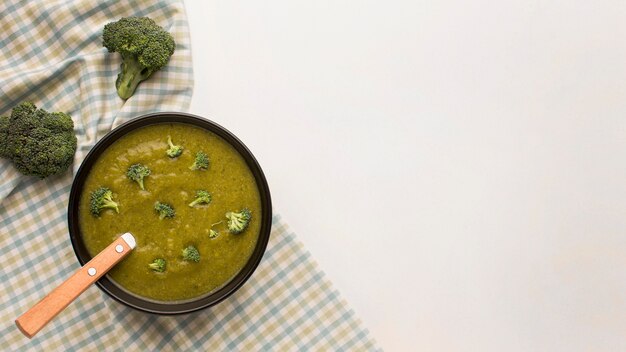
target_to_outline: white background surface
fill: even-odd
[[[187,1],[196,81],[191,112],[210,117],[236,133],[258,157],[268,177],[276,210],[283,215],[383,348],[389,351],[625,351],[626,343],[626,3],[622,1],[329,1],[325,0],[223,1]]]

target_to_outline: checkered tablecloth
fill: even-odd
[[[17,330],[14,320],[79,267],[67,235],[66,212],[73,171],[43,180],[19,175],[8,160],[0,159],[0,343],[0,350],[72,351],[76,350],[99,351],[215,351],[224,350],[247,351],[342,351],[378,350],[371,336],[279,216],[275,215],[268,250],[254,275],[240,290],[217,306],[190,315],[171,317],[150,315],[127,308],[108,297],[95,286],[91,287],[30,341]],[[78,149],[73,167],[74,172],[90,148],[108,131],[135,116],[154,111],[186,111],[191,98],[193,81],[189,36],[183,3],[179,1],[105,1],[3,0],[0,4],[0,113],[5,116],[19,102],[28,100],[45,109],[68,112],[74,120],[78,139]],[[134,96],[125,102],[117,97],[114,85],[120,62],[119,54],[108,54],[101,44],[101,31],[104,24],[128,16],[148,16],[172,33],[178,46],[169,64],[140,85]]]

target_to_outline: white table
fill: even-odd
[[[317,1],[289,0],[261,1],[195,1],[186,1],[191,28],[196,83],[191,112],[210,117],[238,134],[257,156],[268,177],[276,210],[282,214],[378,341],[387,351],[622,351],[626,349],[626,25],[624,1]]]

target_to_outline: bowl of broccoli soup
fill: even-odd
[[[131,307],[147,312],[161,314],[178,314],[187,313],[216,304],[241,287],[254,271],[263,256],[270,235],[272,214],[270,192],[263,172],[253,155],[241,141],[226,129],[204,118],[182,113],[155,113],[136,118],[112,130],[94,146],[82,163],[72,185],[68,211],[70,238],[79,262],[83,265],[123,233],[131,232],[137,240],[137,248],[97,282],[98,286],[111,297]]]

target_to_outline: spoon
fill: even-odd
[[[29,338],[31,338],[36,334],[48,323],[91,285],[95,282],[132,251],[136,245],[135,239],[131,233],[125,233],[118,238],[67,279],[31,308],[15,320],[16,325],[23,334]]]

